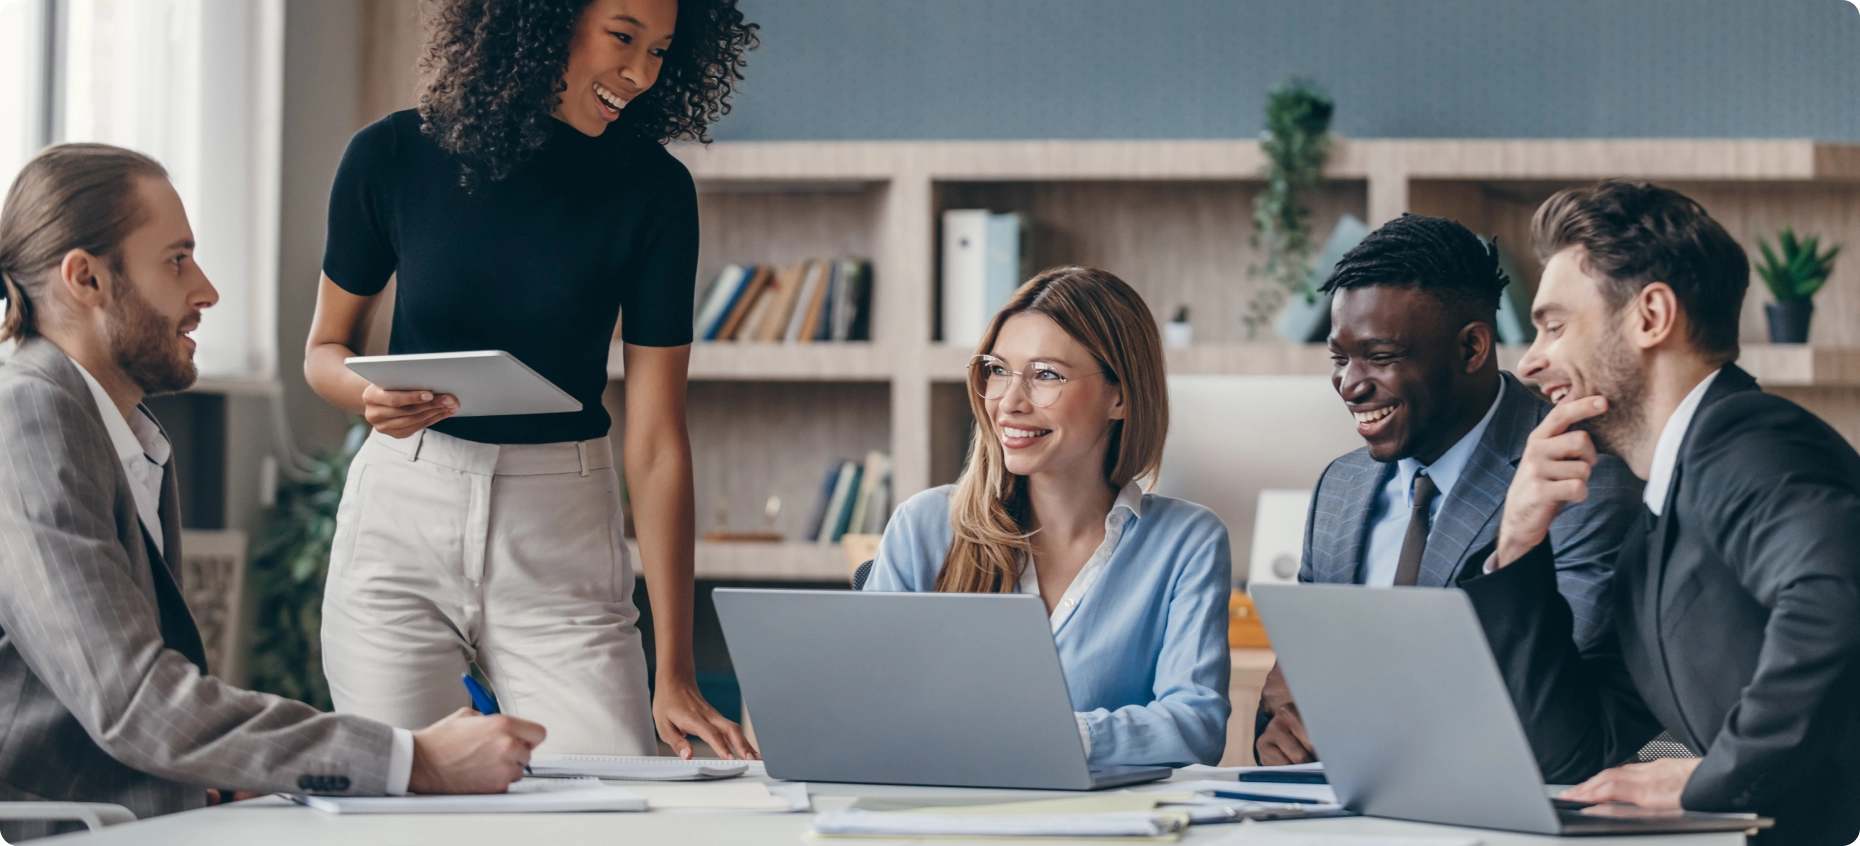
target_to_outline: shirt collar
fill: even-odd
[[[1707,376],[1689,392],[1666,422],[1657,441],[1647,481],[1643,490],[1643,502],[1656,517],[1662,513],[1675,469],[1679,451],[1690,425],[1705,394],[1718,375],[1723,371],[1721,367]]]
[[[1140,518],[1147,503],[1143,489],[1137,481],[1133,480],[1125,485],[1118,493],[1114,501],[1110,514],[1115,515],[1120,509],[1129,512],[1130,516]]]
[[[1423,466],[1413,457],[1401,459],[1398,464],[1402,485],[1402,490],[1412,497],[1412,481],[1417,472],[1425,470],[1436,486],[1437,498],[1444,499],[1450,492],[1482,438],[1504,398],[1507,386],[1501,378],[1497,395],[1480,422],[1430,465]]]
[[[81,364],[71,358],[73,364],[82,376],[90,390],[119,459],[124,461],[143,458],[159,466],[165,465],[171,453],[171,445],[153,421],[139,411],[126,418],[117,411],[117,406],[97,379]]]

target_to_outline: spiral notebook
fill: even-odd
[[[686,760],[674,757],[538,754],[531,757],[529,775],[547,778],[594,778],[649,781],[693,781],[732,778],[751,772],[753,762],[760,771],[759,762],[707,759]]]

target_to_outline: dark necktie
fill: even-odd
[[[1430,516],[1429,507],[1438,489],[1427,475],[1417,475],[1413,484],[1413,503],[1408,527],[1405,535],[1393,584],[1397,586],[1415,586],[1423,557],[1430,528]]]

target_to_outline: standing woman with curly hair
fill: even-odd
[[[663,144],[681,138],[707,141],[706,128],[723,115],[755,35],[732,0],[441,0],[423,64],[428,81],[418,109],[388,115],[354,135],[334,181],[321,286],[306,352],[305,377],[326,401],[364,416],[374,430],[353,463],[340,506],[323,611],[323,664],[336,708],[406,727],[422,726],[470,703],[459,676],[474,662],[487,675],[507,712],[545,725],[544,752],[656,755],[654,731],[684,757],[695,734],[725,757],[756,757],[739,726],[720,716],[697,692],[692,651],[694,506],[685,399],[699,240],[694,180]],[[424,391],[387,391],[347,370],[389,277],[398,274],[391,353],[504,349],[581,401],[583,410],[558,414],[456,417],[457,399]],[[650,701],[606,413],[602,404],[610,337],[618,318],[625,352],[624,459],[654,618],[657,651],[656,694]]]

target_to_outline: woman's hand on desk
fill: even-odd
[[[718,713],[700,694],[694,680],[669,681],[661,676],[653,700],[652,707],[655,724],[662,739],[673,748],[674,754],[683,759],[692,758],[692,746],[686,735],[695,735],[704,741],[723,759],[759,760],[759,753],[749,742],[741,727]]]
[[[521,778],[533,749],[546,738],[546,730],[539,724],[502,714],[484,716],[469,708],[462,708],[449,716],[413,734],[414,752],[408,787],[414,793],[474,794],[504,793],[510,783]]]
[[[428,391],[388,391],[371,384],[362,393],[364,419],[377,431],[397,439],[405,438],[455,413],[458,409],[457,398],[447,394],[434,394]]]

